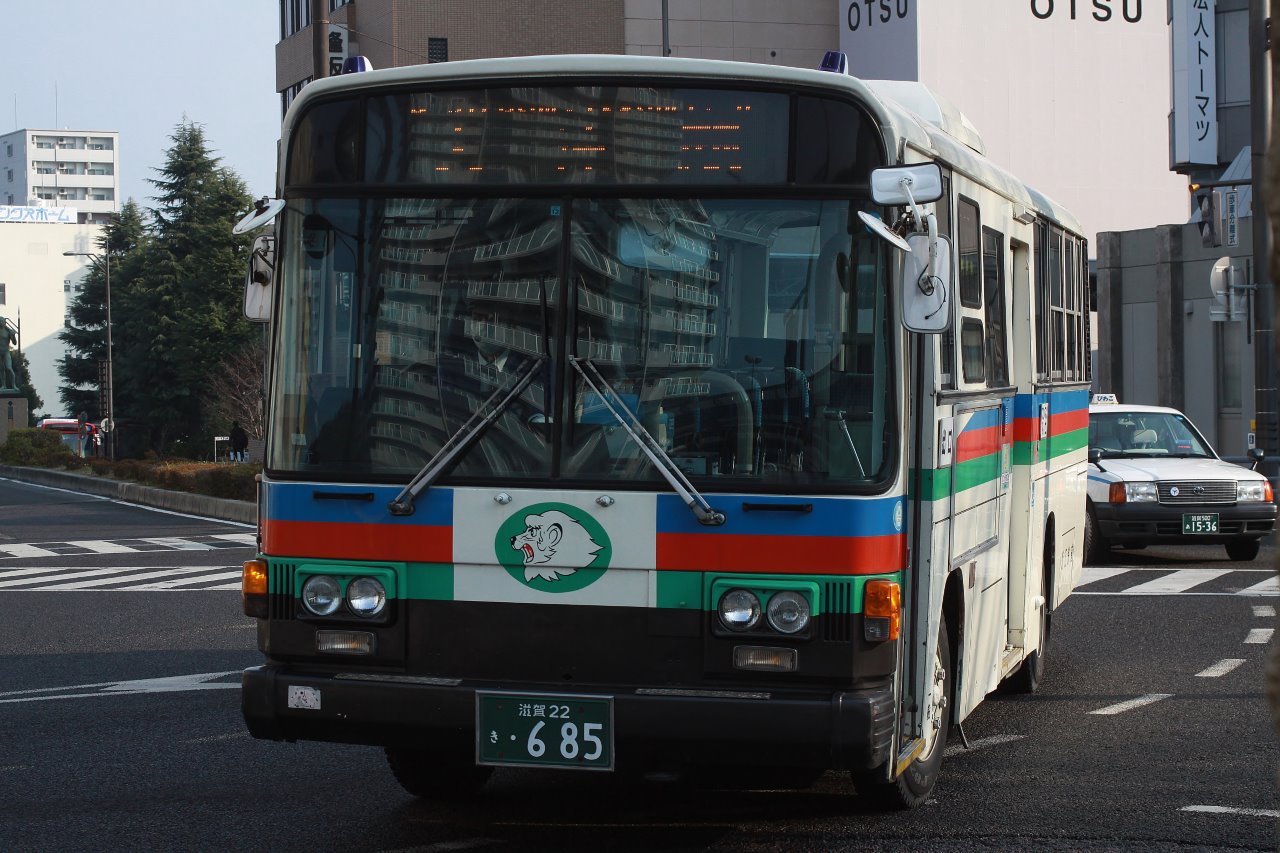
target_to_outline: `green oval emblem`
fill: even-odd
[[[541,592],[562,593],[583,589],[596,581],[607,571],[612,555],[611,542],[604,528],[587,512],[565,503],[547,502],[525,507],[501,525],[496,534],[494,544],[497,560],[512,577],[524,585]]]

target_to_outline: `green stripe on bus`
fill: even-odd
[[[1048,439],[1040,441],[1039,464],[1088,447],[1088,428],[1083,428],[1052,436]],[[1015,442],[1012,452],[1013,465],[1033,465],[1032,452],[1034,442]]]

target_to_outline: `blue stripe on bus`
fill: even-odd
[[[414,515],[404,517],[391,515],[386,506],[400,493],[402,486],[348,485],[304,483],[268,483],[263,485],[267,518],[280,521],[447,526],[453,523],[453,490],[437,488],[429,489],[417,497]],[[315,498],[316,493],[323,495],[350,494],[354,496],[373,495],[373,499]]]
[[[1020,418],[1039,418],[1039,405],[1048,402],[1050,406],[1050,414],[1087,409],[1090,397],[1090,391],[1085,390],[1060,391],[1048,393],[1018,394],[1015,399],[1015,417]]]
[[[964,432],[989,428],[999,426],[1001,422],[1000,413],[1000,409],[992,408],[974,412],[965,425]]]
[[[903,531],[904,498],[900,497],[865,499],[837,499],[800,495],[792,497],[746,495],[706,495],[711,506],[727,515],[726,524],[719,526],[704,526],[698,522],[689,508],[675,494],[660,494],[657,500],[657,532],[739,535],[808,536],[830,536],[839,537],[900,535]],[[782,506],[813,505],[810,512],[791,511],[743,510],[743,504],[777,504]]]

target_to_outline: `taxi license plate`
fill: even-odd
[[[1204,514],[1183,514],[1183,533],[1191,535],[1200,534],[1217,534],[1219,530],[1219,515],[1215,513],[1208,513]]]
[[[564,694],[512,693],[476,691],[477,764],[500,766],[538,766],[600,770],[613,770],[613,697]]]

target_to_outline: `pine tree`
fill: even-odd
[[[163,453],[172,441],[181,439],[196,447],[204,447],[213,429],[201,409],[201,393],[227,354],[248,340],[254,331],[241,312],[243,280],[251,237],[231,234],[232,225],[252,204],[244,183],[209,151],[202,126],[186,121],[175,128],[165,164],[153,182],[157,189],[151,238],[141,250],[137,274],[121,296],[128,317],[120,325],[126,339],[125,376],[117,366],[117,390],[127,387],[136,397],[136,413],[147,421],[151,447]]]
[[[66,412],[87,412],[92,420],[99,421],[107,415],[100,405],[101,366],[107,359],[106,334],[106,271],[103,256],[109,251],[111,259],[113,361],[117,361],[122,348],[119,295],[126,287],[137,265],[137,254],[146,239],[142,211],[131,198],[107,226],[97,247],[99,258],[93,260],[91,269],[82,282],[82,289],[69,307],[70,324],[58,335],[68,350],[57,366],[64,383],[58,389]],[[120,411],[131,411],[127,395],[121,396],[117,375],[115,401],[118,422]]]

